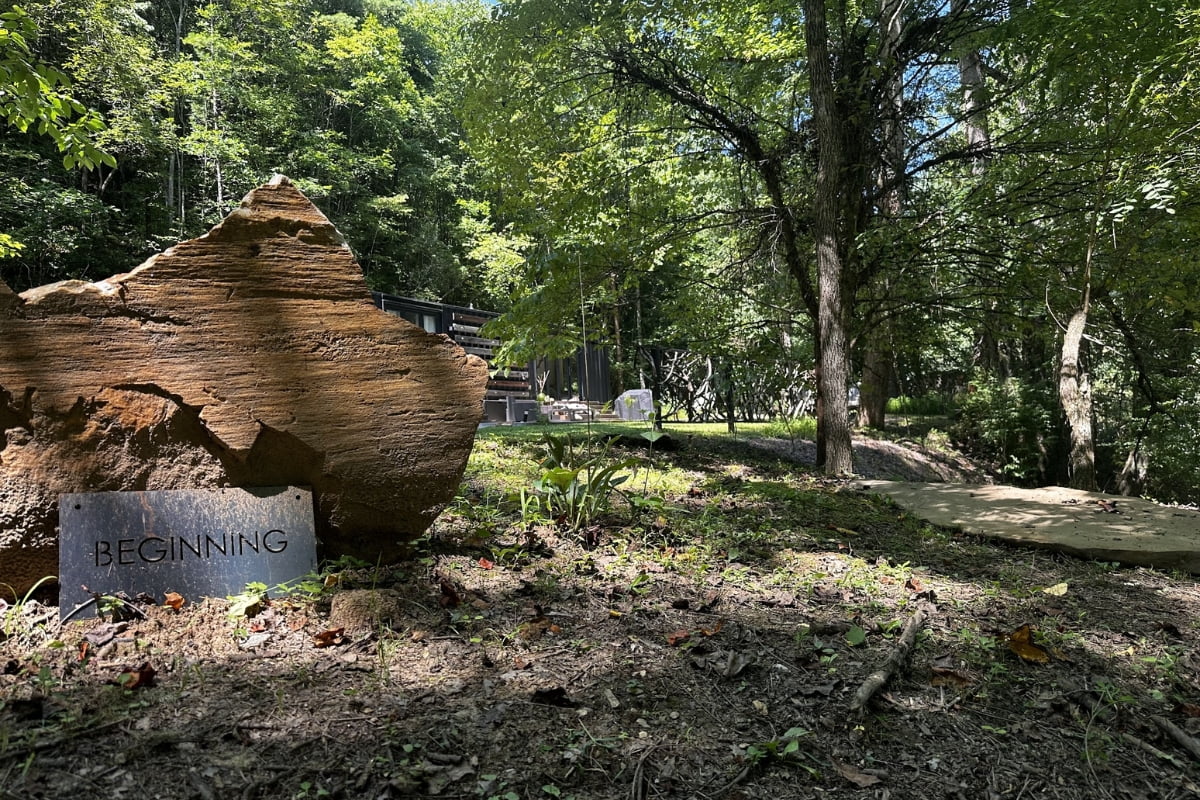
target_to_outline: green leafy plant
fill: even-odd
[[[547,434],[544,438],[547,456],[540,462],[541,476],[533,483],[533,491],[539,501],[540,507],[546,515],[571,531],[578,531],[590,526],[599,517],[610,510],[614,497],[622,494],[620,488],[631,476],[625,471],[637,465],[638,461],[632,458],[614,459],[611,451],[617,437],[610,438],[597,452],[589,454],[585,448],[576,445],[569,435],[560,436]]]
[[[231,619],[237,619],[254,616],[260,612],[267,599],[267,585],[260,582],[249,582],[242,593],[227,597],[230,605],[226,615]]]
[[[0,600],[0,611],[3,615],[0,627],[0,641],[10,638],[15,631],[17,622],[35,592],[44,584],[51,581],[56,581],[57,577],[53,575],[47,575],[36,582],[23,596],[10,606]],[[10,584],[2,584],[13,597],[17,594]]]
[[[753,766],[770,760],[787,761],[800,766],[814,776],[818,776],[818,771],[813,767],[801,762],[800,758],[805,755],[801,750],[800,741],[811,733],[807,730],[799,727],[794,727],[789,729],[781,736],[762,742],[750,745],[746,748],[745,757]]]

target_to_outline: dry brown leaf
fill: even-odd
[[[1029,624],[1025,624],[1007,636],[1006,643],[1009,649],[1024,661],[1031,663],[1044,664],[1050,661],[1048,651],[1032,642],[1033,630]]]
[[[319,633],[313,637],[313,643],[314,647],[320,648],[340,645],[345,641],[344,628],[328,629]]]
[[[905,589],[910,592],[919,594],[926,590],[923,584],[916,576],[911,576],[906,580]]]
[[[166,592],[164,596],[164,605],[165,605],[177,611],[186,603],[185,598],[181,595],[175,592]]]
[[[441,597],[439,599],[439,605],[444,608],[453,608],[458,607],[461,603],[461,598],[453,583],[442,577],[440,584]]]
[[[689,640],[691,632],[686,629],[680,629],[667,635],[666,638],[668,645],[673,647],[681,645]]]
[[[550,619],[544,616],[540,616],[519,626],[518,633],[525,640],[531,642],[539,640],[547,633],[556,634],[561,632],[561,628],[550,621]]]
[[[699,631],[703,636],[709,637],[713,636],[720,632],[723,627],[723,620],[718,620],[715,626],[711,628],[700,628]]]
[[[932,669],[933,676],[931,680],[931,686],[952,686],[958,688],[964,688],[971,685],[975,679],[967,672],[956,669],[934,666]]]
[[[484,557],[479,557],[477,564],[480,568],[485,570],[489,570],[493,569],[495,565],[494,562]]]
[[[1190,704],[1192,703],[1179,702],[1177,706],[1176,710],[1188,717],[1193,718],[1200,718],[1200,705]]]
[[[843,762],[836,758],[830,758],[837,772],[844,778],[860,788],[866,788],[878,784],[881,780],[878,776],[865,773],[852,765]]]
[[[120,673],[112,683],[126,689],[153,687],[156,671],[148,662],[143,662],[139,667]]]

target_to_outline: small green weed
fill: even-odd
[[[809,735],[809,731],[799,727],[793,727],[780,736],[769,740],[750,745],[746,748],[744,758],[753,766],[769,761],[786,762],[802,768],[814,777],[819,777],[819,771],[814,767],[804,763],[800,760],[808,754],[801,752],[801,740]]]

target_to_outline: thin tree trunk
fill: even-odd
[[[886,409],[890,394],[891,375],[893,366],[891,345],[886,326],[880,326],[868,334],[864,357],[862,380],[860,385],[859,426],[882,431],[885,424]]]
[[[985,171],[990,147],[990,132],[985,110],[987,90],[981,54],[977,49],[970,48],[961,52],[958,63],[961,91],[961,110],[968,151],[972,154],[972,172],[978,176]],[[967,0],[953,0],[952,15],[957,17],[966,13]]]
[[[903,71],[896,62],[896,51],[903,31],[902,14],[907,0],[881,0],[880,11],[882,38],[880,52],[881,67],[889,74],[883,124],[884,158],[877,177],[877,185],[882,198],[881,207],[886,224],[898,225],[904,202],[903,179],[906,171],[902,120],[903,110]],[[872,327],[865,337],[864,365],[860,386],[858,424],[862,427],[881,430],[885,427],[886,408],[890,395],[893,354],[890,324],[884,323]],[[883,288],[886,297],[886,283]]]
[[[1059,384],[1060,401],[1070,429],[1069,482],[1071,487],[1091,491],[1097,489],[1095,465],[1094,435],[1092,421],[1092,400],[1089,376],[1081,363],[1081,346],[1088,315],[1086,298],[1083,306],[1072,315],[1063,339]]]
[[[1093,404],[1089,377],[1081,358],[1084,332],[1087,324],[1090,306],[1092,262],[1095,248],[1097,220],[1093,217],[1085,261],[1083,292],[1080,305],[1073,314],[1064,333],[1061,354],[1059,380],[1059,398],[1070,430],[1069,483],[1072,488],[1096,492],[1095,447],[1093,424]]]
[[[824,0],[805,0],[805,35],[808,51],[811,96],[818,154],[818,166],[814,199],[813,231],[816,248],[819,302],[818,325],[820,354],[818,379],[819,433],[823,433],[825,441],[823,469],[828,474],[852,473],[853,455],[847,402],[848,362],[847,312],[843,296],[843,261],[839,238],[843,192],[843,161],[840,123],[833,83]]]

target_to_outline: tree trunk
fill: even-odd
[[[1096,491],[1095,448],[1092,420],[1092,398],[1089,378],[1081,363],[1082,339],[1088,316],[1086,291],[1084,303],[1072,316],[1063,339],[1059,384],[1060,401],[1070,429],[1069,482],[1071,487],[1088,491]]]
[[[853,455],[847,403],[848,361],[847,313],[843,295],[843,261],[840,242],[844,166],[840,122],[833,83],[824,0],[805,0],[805,35],[808,51],[811,96],[818,157],[812,228],[815,242],[818,279],[818,327],[820,350],[818,384],[819,430],[825,441],[823,468],[826,474],[852,473]]]
[[[990,133],[985,108],[987,100],[987,90],[982,57],[978,49],[970,48],[961,52],[958,62],[961,91],[961,107],[964,131],[968,150],[972,155],[972,170],[977,176],[985,171],[990,147]],[[952,4],[952,15],[956,17],[967,14],[967,0],[955,0]]]
[[[891,373],[893,366],[892,353],[886,326],[876,329],[867,335],[860,392],[858,422],[861,427],[879,430],[884,428],[887,404],[890,396]]]
[[[902,16],[906,0],[882,0],[880,7],[880,27],[882,34],[880,53],[881,65],[888,75],[886,101],[883,105],[884,159],[878,171],[877,182],[885,224],[898,225],[904,202],[904,178],[906,173],[903,119],[903,71],[896,62],[896,51],[903,31]],[[859,426],[879,430],[884,429],[887,404],[890,396],[893,356],[890,326],[885,323],[876,325],[866,334],[863,370],[860,386],[858,421]],[[886,297],[888,287],[884,282],[883,292]]]

